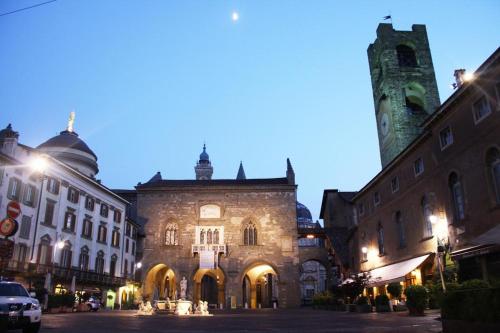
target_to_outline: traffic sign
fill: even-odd
[[[12,219],[16,219],[20,214],[21,212],[21,208],[19,203],[15,201],[10,201],[7,206],[7,216]]]
[[[18,224],[16,220],[10,218],[6,218],[0,222],[0,235],[7,237],[13,236],[17,231],[18,229]]]

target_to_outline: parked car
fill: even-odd
[[[101,306],[101,305],[100,301],[96,298],[94,297],[90,297],[88,301],[86,303],[89,311],[93,311],[95,312],[99,310]]]
[[[24,286],[16,282],[4,281],[0,281],[0,332],[13,329],[22,329],[24,333],[36,333],[40,330],[42,312],[39,302],[35,297],[35,293],[28,293]]]

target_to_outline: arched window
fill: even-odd
[[[178,229],[177,224],[173,223],[169,223],[166,227],[165,234],[165,245],[178,245]]]
[[[402,67],[417,67],[417,61],[416,57],[415,52],[412,48],[406,45],[398,45],[396,48],[399,66]]]
[[[379,255],[383,255],[385,253],[384,242],[384,231],[381,222],[379,222],[377,228],[378,239],[378,243]]]
[[[424,222],[423,225],[423,230],[424,238],[433,236],[433,229],[431,219],[432,214],[433,216],[433,208],[430,201],[428,196],[427,195],[422,198],[421,202],[421,206],[423,217]]]
[[[71,243],[68,241],[66,241],[64,246],[62,250],[61,249],[60,263],[61,267],[68,268],[72,267],[71,266],[72,256]]]
[[[205,231],[203,228],[200,232],[200,244],[204,244],[205,242]]]
[[[219,230],[217,229],[215,229],[213,233],[213,243],[215,244],[219,244]]]
[[[79,258],[79,269],[83,271],[87,271],[89,268],[89,249],[87,246],[83,246],[81,249],[80,255]]]
[[[102,250],[98,252],[97,255],[95,263],[95,272],[99,274],[103,274],[104,272],[104,263],[105,265],[104,257],[104,253]]]
[[[490,181],[492,185],[496,203],[500,203],[500,152],[497,148],[492,148],[488,151],[486,160],[488,169],[488,173],[490,178]]]
[[[212,244],[212,230],[210,229],[208,229],[207,234],[207,244]]]
[[[52,240],[50,236],[47,234],[41,237],[38,249],[38,263],[42,265],[48,265],[52,263],[52,260],[53,246],[50,245]]]
[[[452,202],[454,213],[454,217],[457,221],[465,219],[465,202],[463,192],[462,185],[457,174],[453,172],[449,178],[449,185],[452,198]]]
[[[244,245],[257,245],[257,230],[256,226],[252,223],[251,222],[247,224],[244,230]]]
[[[113,254],[111,258],[110,264],[110,268],[109,273],[111,277],[115,276],[116,270],[117,258],[116,254]]]
[[[402,248],[406,246],[406,239],[404,221],[403,223],[402,215],[400,211],[397,211],[395,215],[395,219],[397,230],[399,241],[399,248]]]

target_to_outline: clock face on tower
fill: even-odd
[[[380,132],[381,132],[383,137],[387,136],[387,135],[389,131],[389,127],[390,123],[389,119],[388,114],[384,112],[381,116],[380,119]]]

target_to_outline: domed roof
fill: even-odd
[[[314,223],[312,217],[312,216],[308,208],[304,205],[297,201],[296,203],[297,217],[297,223]]]
[[[51,138],[43,143],[36,148],[40,149],[47,148],[52,148],[75,149],[89,154],[93,156],[97,161],[97,157],[95,154],[88,146],[84,141],[79,138],[77,133],[70,131],[67,130],[60,132],[60,134]]]
[[[9,123],[6,128],[1,130],[0,133],[0,139],[11,138],[16,138],[16,140],[19,136],[18,132],[15,132],[12,128],[11,124]]]
[[[203,161],[207,161],[208,163],[209,159],[209,156],[207,152],[206,154],[206,145],[204,144],[203,148],[203,152],[201,153],[199,158],[200,162]]]

